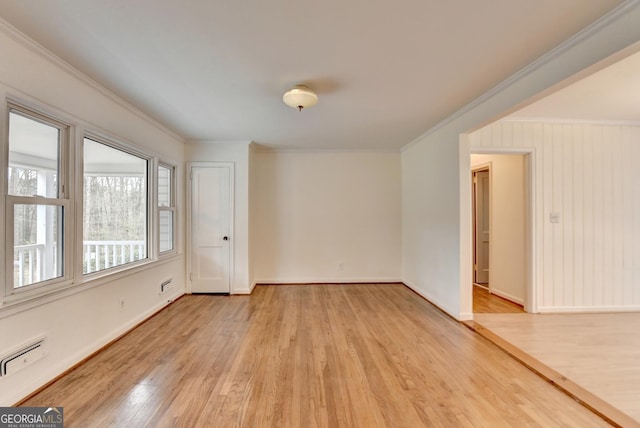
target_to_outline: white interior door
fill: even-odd
[[[489,253],[490,231],[490,217],[489,213],[490,203],[490,195],[489,170],[474,171],[474,184],[473,188],[474,192],[474,238],[475,242],[474,255],[474,282],[478,284],[488,285],[489,281]]]
[[[231,257],[230,257],[232,189],[232,166],[192,166],[190,171],[191,183],[191,276],[191,293],[230,293],[230,285]]]

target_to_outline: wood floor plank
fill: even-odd
[[[252,296],[186,296],[29,400],[22,405],[64,405],[66,427],[114,426],[185,427],[483,427],[539,426],[548,427],[601,427],[610,425],[559,391],[486,340],[457,323],[401,284],[257,286]]]
[[[473,313],[523,313],[524,311],[522,306],[500,297],[494,294],[490,293],[488,289],[475,285],[473,287]]]

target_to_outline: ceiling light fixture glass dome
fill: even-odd
[[[302,85],[297,85],[283,94],[283,102],[289,106],[297,109],[300,111],[304,108],[310,107],[314,105],[318,102],[318,95],[306,86]]]

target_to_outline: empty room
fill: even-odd
[[[2,286],[0,290],[0,427],[40,420],[56,426],[184,426],[393,427],[512,426],[569,427],[640,426],[638,330],[640,326],[640,216],[640,108],[640,4],[637,0],[473,2],[410,1],[362,3],[114,1],[0,1],[0,157]]]

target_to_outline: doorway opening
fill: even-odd
[[[489,249],[490,235],[490,196],[491,192],[490,181],[490,165],[472,169],[473,225],[473,280],[474,286],[478,286],[483,288],[488,289],[489,285],[489,261],[490,253]]]
[[[526,177],[528,157],[522,154],[471,154],[472,205],[472,243],[473,265],[472,275],[473,289],[473,313],[512,313],[523,312],[527,296],[528,246],[527,181]]]

